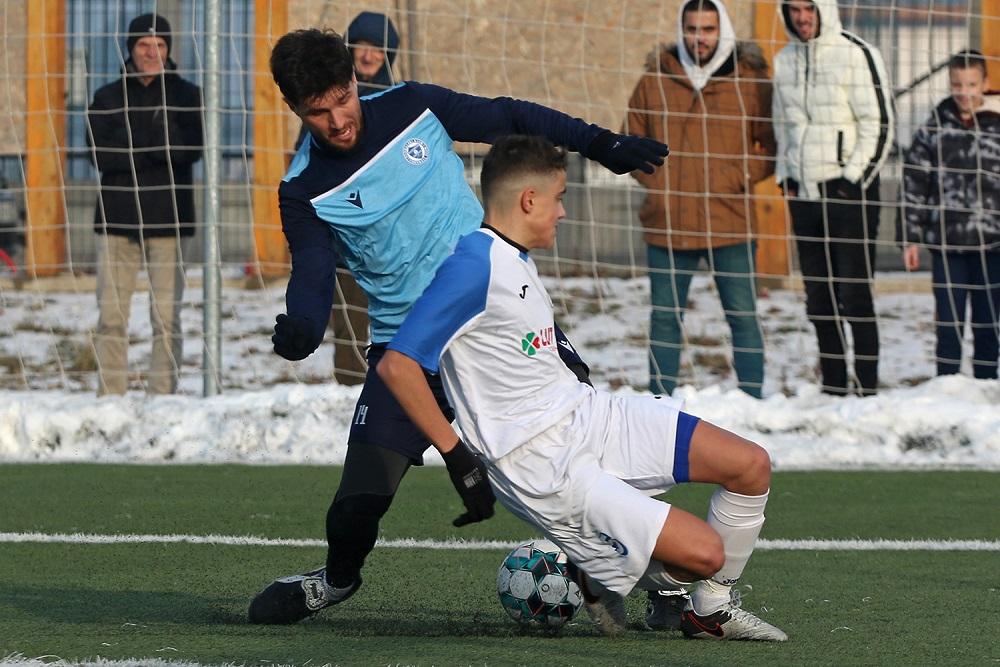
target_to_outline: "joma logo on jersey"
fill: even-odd
[[[404,143],[402,151],[404,159],[409,163],[413,165],[420,165],[427,161],[429,157],[429,149],[427,144],[422,140],[418,138],[411,138]]]
[[[554,328],[550,326],[544,328],[537,333],[531,332],[524,334],[521,340],[521,348],[523,353],[530,357],[535,356],[540,349],[545,348],[552,347],[555,341]]]

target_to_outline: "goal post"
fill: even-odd
[[[26,69],[25,74],[26,103],[25,108],[25,191],[26,227],[25,274],[32,278],[56,275],[66,269],[66,203],[64,189],[66,122],[65,92],[66,20],[64,0],[33,0],[27,3],[27,33],[24,40]]]
[[[273,0],[255,0],[255,25],[253,41],[254,70],[253,74],[254,102],[253,128],[254,132],[252,198],[254,252],[252,273],[266,279],[286,275],[289,267],[289,255],[280,222],[276,184],[280,182],[285,172],[288,151],[285,106],[280,93],[271,76],[269,65],[270,52],[277,40],[288,30],[287,3]]]

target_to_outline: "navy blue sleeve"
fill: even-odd
[[[387,348],[395,350],[415,360],[425,369],[434,373],[438,372],[440,357],[456,333],[467,323],[485,310],[490,278],[489,252],[492,238],[476,232],[460,241],[460,248],[440,266],[434,278],[417,301]]]
[[[570,369],[574,371],[583,382],[581,375],[577,370],[581,371],[584,377],[589,376],[590,368],[584,361],[557,323],[554,323],[556,341],[557,341],[559,355],[564,364]]]
[[[328,225],[318,218],[309,203],[296,197],[280,196],[279,202],[283,231],[288,242],[291,258],[291,274],[286,291],[286,309],[290,316],[307,318],[310,322],[315,340],[322,340],[328,322],[333,301],[337,255],[333,245],[332,231]]]
[[[444,126],[452,140],[491,143],[501,136],[513,134],[541,135],[546,137],[554,143],[582,153],[604,128],[541,105],[508,97],[486,98],[459,93],[436,85],[413,82],[406,83],[414,89]]]

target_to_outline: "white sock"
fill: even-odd
[[[752,553],[764,521],[764,514],[768,493],[758,496],[748,496],[728,491],[720,487],[712,496],[707,521],[721,536],[725,555],[725,563],[718,573],[701,584],[692,594],[692,605],[697,615],[708,615],[722,608],[729,603],[731,587],[738,581]]]

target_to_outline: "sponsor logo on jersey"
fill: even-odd
[[[608,545],[621,556],[627,556],[629,552],[628,548],[618,540],[605,533],[601,532],[597,535],[601,541]]]
[[[404,143],[402,151],[404,159],[409,163],[413,165],[420,165],[427,161],[429,157],[429,149],[427,144],[422,140],[418,138],[411,138]]]
[[[351,204],[359,208],[359,209],[363,209],[363,205],[360,193],[360,190],[356,190],[348,195],[346,201]]]
[[[554,328],[550,326],[542,329],[538,332],[528,332],[523,335],[521,341],[521,349],[524,354],[529,357],[534,357],[542,348],[551,348],[554,344],[555,339]]]

